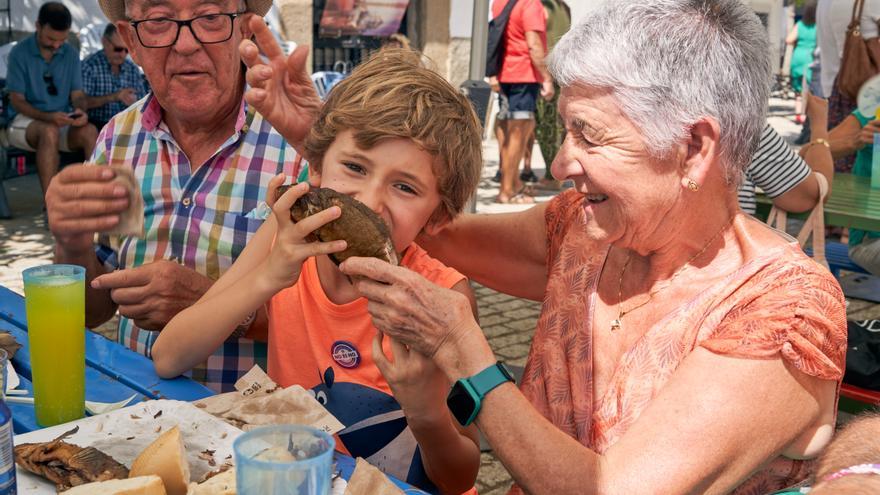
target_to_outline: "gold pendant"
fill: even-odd
[[[612,319],[610,323],[611,327],[611,331],[615,331],[620,329],[622,324],[620,319],[619,318],[617,319]]]

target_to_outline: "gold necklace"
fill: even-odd
[[[697,253],[692,256],[667,280],[665,284],[649,292],[647,299],[643,302],[629,309],[624,311],[622,307],[622,286],[624,275],[632,257],[632,252],[630,252],[620,274],[618,295],[618,313],[617,318],[611,320],[610,325],[611,332],[622,329],[622,318],[627,314],[646,305],[651,301],[654,295],[671,285],[675,278],[683,272],[687,266],[705,252],[733,221],[733,217],[731,220],[724,225]]]

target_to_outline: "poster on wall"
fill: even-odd
[[[403,16],[409,4],[409,0],[327,0],[320,23],[319,37],[335,37],[359,35],[381,37],[387,37],[398,32]]]

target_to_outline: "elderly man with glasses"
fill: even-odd
[[[47,197],[50,227],[56,240],[56,261],[86,266],[89,283],[86,298],[87,323],[91,328],[109,319],[118,308],[120,318],[118,337],[120,342],[148,357],[157,334],[174,315],[200,298],[236,259],[262,222],[260,212],[269,180],[279,173],[296,175],[302,162],[297,152],[321,105],[305,67],[309,49],[302,47],[285,60],[279,51],[266,54],[287,69],[284,80],[300,89],[298,101],[288,107],[288,123],[295,121],[290,144],[244,99],[246,71],[238,52],[238,44],[256,34],[258,41],[271,35],[260,18],[271,8],[271,0],[99,0],[104,14],[115,24],[134,61],[142,67],[153,92],[146,99],[114,116],[101,132],[90,165],[65,168],[51,183]],[[207,362],[193,370],[192,377],[219,391],[231,390],[237,379],[255,364],[265,365],[266,314],[257,311],[240,324],[238,330]],[[139,236],[126,236],[95,244],[93,235],[119,227],[121,215],[140,194],[143,198],[144,233]],[[133,195],[113,179],[121,168],[133,172],[138,190]]]
[[[59,151],[83,150],[87,157],[94,149],[97,129],[88,123],[85,110],[86,98],[83,92],[79,57],[76,50],[67,43],[72,20],[70,11],[60,2],[47,2],[39,9],[35,34],[21,41],[10,51],[6,86],[9,93],[8,122],[10,122],[8,135],[11,146],[36,152],[36,162],[42,190],[46,191],[51,179],[58,171],[60,162]]]
[[[128,57],[129,50],[120,37],[114,24],[110,23],[106,27],[101,38],[102,48],[89,56],[82,62],[82,74],[84,90],[87,96],[88,121],[95,125],[97,129],[102,129],[112,117],[146,95],[147,89],[142,72]]]

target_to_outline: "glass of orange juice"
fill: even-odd
[[[39,426],[51,426],[84,417],[85,379],[85,270],[82,266],[57,264],[29,268],[23,272],[27,322],[36,418]]]

